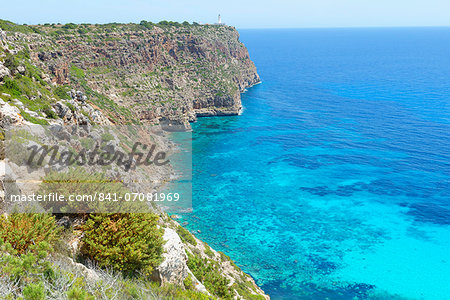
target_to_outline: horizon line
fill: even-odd
[[[450,28],[450,25],[397,25],[399,26],[391,25],[379,25],[381,26],[375,25],[377,26],[322,26],[314,26],[308,27],[310,26],[296,27],[242,27],[232,26],[237,29],[242,30],[264,30],[291,29],[289,30],[296,29],[374,29],[387,28],[385,29],[394,28],[406,28],[404,29],[411,28]],[[233,25],[228,25],[231,26]]]

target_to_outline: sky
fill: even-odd
[[[162,20],[207,23],[217,22],[217,15],[221,13],[223,22],[238,28],[294,28],[327,27],[370,27],[425,26],[450,26],[450,0],[224,0],[220,1],[212,0],[101,0],[0,0],[0,18],[23,24],[66,23],[70,22],[79,23],[139,22],[143,20],[157,22]]]

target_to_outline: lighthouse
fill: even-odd
[[[217,25],[224,25],[226,24],[222,23],[221,15],[219,13],[218,18],[218,23],[214,23]]]

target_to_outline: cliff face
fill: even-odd
[[[107,111],[113,122],[126,121],[124,116],[107,105],[107,101],[112,101],[127,110],[132,118],[145,122],[155,123],[166,120],[183,124],[188,127],[188,121],[194,121],[197,116],[228,115],[238,114],[241,108],[240,93],[250,86],[259,82],[259,76],[246,48],[239,40],[239,34],[233,27],[207,25],[209,26],[154,26],[150,28],[131,24],[76,25],[69,29],[58,26],[38,26],[34,28],[45,34],[31,34],[27,36],[31,57],[35,63],[50,73],[52,81],[58,84],[68,84],[75,85],[84,90],[94,104]]]

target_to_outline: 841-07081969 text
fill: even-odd
[[[10,201],[15,202],[63,202],[67,201],[71,202],[75,201],[80,202],[92,202],[96,201],[103,202],[114,202],[118,201],[135,202],[176,202],[180,200],[180,193],[133,193],[131,192],[123,194],[113,193],[96,193],[91,194],[72,194],[68,196],[56,193],[42,194],[18,195],[9,195]]]

